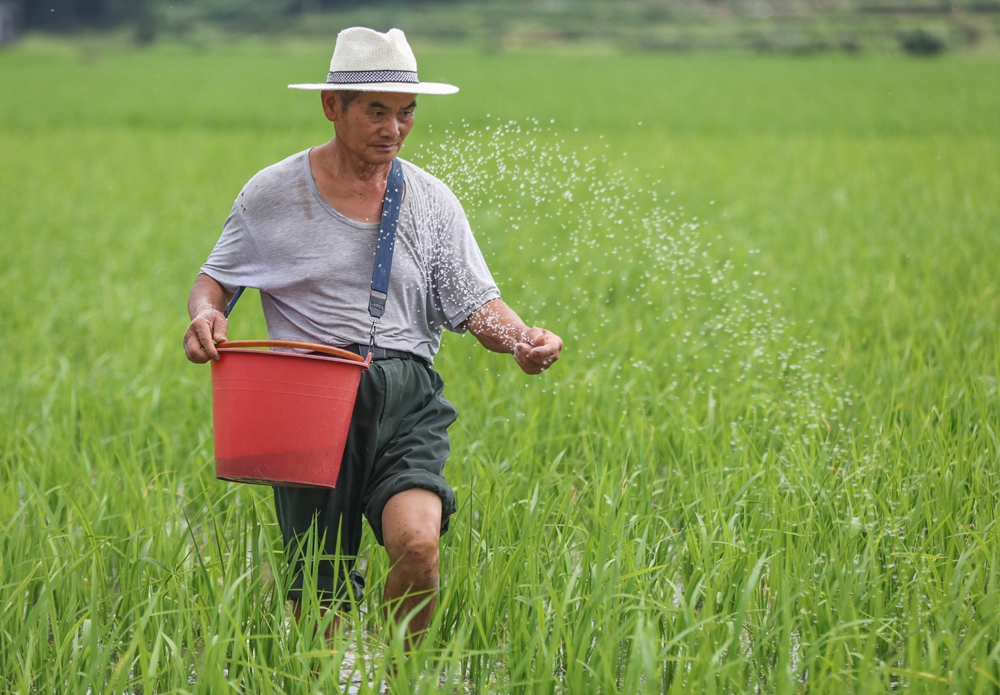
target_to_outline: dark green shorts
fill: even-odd
[[[316,579],[317,590],[323,599],[346,598],[347,578],[358,601],[364,582],[352,569],[362,536],[362,516],[366,517],[379,543],[384,544],[382,533],[382,511],[391,496],[416,487],[437,493],[443,502],[441,533],[447,530],[450,517],[456,510],[454,493],[442,474],[451,447],[447,429],[457,418],[457,409],[442,396],[443,383],[439,375],[419,359],[397,359],[377,360],[362,376],[336,488],[331,490],[283,487],[274,487],[275,504],[287,556],[295,575],[287,597],[300,600],[303,586],[303,564],[299,545],[315,521],[316,539],[325,539]]]

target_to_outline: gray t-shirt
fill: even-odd
[[[249,181],[238,196],[218,242],[201,270],[232,293],[239,285],[259,289],[269,337],[274,340],[295,340],[339,346],[368,342],[371,322],[367,311],[379,224],[355,222],[333,209],[319,193],[311,174],[308,151],[303,151],[261,171]],[[378,328],[377,346],[410,352],[432,361],[440,345],[442,328],[462,333],[461,324],[481,305],[500,296],[458,200],[442,182],[410,163],[402,160],[406,188],[398,224],[386,308]]]

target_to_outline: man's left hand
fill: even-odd
[[[524,339],[515,344],[513,351],[514,358],[519,367],[527,374],[536,375],[546,370],[559,358],[564,342],[555,334],[547,330],[535,327],[528,329],[524,335]]]

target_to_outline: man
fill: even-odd
[[[443,382],[430,367],[444,329],[471,332],[489,350],[509,353],[526,374],[539,374],[558,359],[563,342],[548,330],[528,327],[501,299],[457,199],[442,183],[410,163],[401,161],[405,180],[384,315],[378,325],[376,354],[370,370],[363,374],[337,485],[333,491],[275,487],[275,503],[289,561],[297,562],[289,598],[300,616],[303,584],[300,539],[312,526],[325,542],[324,553],[348,558],[344,563],[320,562],[317,586],[323,606],[340,606],[351,589],[358,599],[364,581],[350,569],[361,542],[361,517],[365,515],[391,562],[383,599],[391,616],[411,616],[407,635],[416,639],[429,624],[439,583],[437,543],[455,509],[454,493],[442,477],[449,450],[448,428],[458,413],[442,396]],[[375,251],[390,168],[414,122],[417,94],[453,94],[457,87],[417,81],[416,61],[401,30],[382,33],[355,27],[339,33],[327,83],[289,86],[320,91],[323,111],[336,128],[333,140],[260,171],[241,191],[216,246],[194,284],[187,306],[192,320],[183,340],[187,358],[197,363],[220,359],[215,343],[226,339],[224,308],[239,286],[259,288],[270,338],[336,345],[367,355],[371,324],[368,306]]]

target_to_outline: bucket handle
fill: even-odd
[[[235,348],[282,348],[303,349],[353,361],[366,362],[365,358],[355,353],[336,347],[297,341],[273,340],[239,340],[235,341],[225,341],[216,343],[216,349]]]

